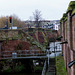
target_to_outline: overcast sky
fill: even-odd
[[[45,20],[58,20],[62,17],[63,13],[65,13],[71,0],[5,0],[0,0],[0,17],[3,16],[9,16],[14,14],[18,16],[21,20],[29,20],[29,17],[32,16],[33,16],[33,13],[37,8],[40,12],[41,10],[42,18]],[[71,1],[75,1],[75,0],[73,0]]]

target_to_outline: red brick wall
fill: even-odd
[[[63,36],[63,27],[64,23],[62,21],[61,28],[61,36]],[[64,45],[62,45],[62,53],[64,56]],[[64,37],[60,40],[63,42],[64,38]]]
[[[72,35],[73,43],[73,49],[75,52],[75,14],[72,18],[72,34],[73,36]]]
[[[69,48],[70,46],[70,12],[68,13],[67,24],[67,37]]]
[[[64,25],[65,23],[64,27],[65,26],[64,30],[65,28],[65,33],[64,37],[65,35],[65,40],[67,40],[67,21],[65,21]]]
[[[1,57],[9,57],[12,55],[11,54],[13,53],[11,52],[3,52],[4,51],[13,51],[13,52],[18,50],[30,50],[30,46],[32,46],[27,42],[20,40],[10,40],[6,42],[5,40],[2,44],[2,46],[1,53],[2,51],[3,53],[2,52]],[[10,56],[5,56],[5,55],[11,55]]]
[[[75,60],[75,51],[70,50],[71,54],[71,61]],[[71,68],[71,75],[75,75],[75,66],[74,64]]]
[[[67,71],[67,57],[68,59],[67,54],[68,48],[66,43],[65,46],[65,67]]]
[[[63,34],[62,33],[63,37],[62,41],[65,41],[67,38],[67,21],[63,21],[63,32],[62,30]],[[67,69],[67,52],[66,54],[67,50],[67,44],[63,44],[63,46],[62,44],[63,48],[62,51],[63,49],[63,54],[65,65],[66,71]]]
[[[68,45],[67,46],[67,67],[68,75],[71,75],[71,70],[68,66],[68,64],[71,60],[70,49]]]
[[[63,21],[62,24],[62,29],[61,27],[63,37],[62,41],[65,41],[67,38],[68,44],[64,44],[62,45],[63,49],[62,47],[63,51],[63,55],[65,63],[65,67],[68,72],[68,75],[75,75],[75,65],[74,65],[70,68],[68,67],[68,63],[74,60],[75,60],[75,15],[71,16],[71,12],[70,11],[67,15],[67,21]]]
[[[11,40],[6,42],[5,40],[2,44],[2,50],[5,51],[12,51],[16,50],[17,46],[20,44],[22,44],[22,50],[26,50],[24,49],[29,50],[30,44],[27,42],[26,42],[19,40]]]
[[[66,55],[65,44],[63,46],[63,55],[65,63],[65,68],[66,66],[66,57],[65,59]]]

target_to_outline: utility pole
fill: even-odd
[[[6,24],[8,30],[8,16],[6,16]]]

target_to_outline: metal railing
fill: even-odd
[[[46,75],[46,62],[45,60],[44,66],[42,71],[42,75]]]
[[[13,51],[3,51],[2,50],[1,55],[3,58],[10,57],[20,57],[33,56],[41,56],[39,55],[43,56],[41,55],[46,55],[46,52],[45,51],[37,50],[17,50]]]

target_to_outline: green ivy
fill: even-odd
[[[16,71],[14,72],[22,72],[20,71],[24,70],[24,66],[22,65],[20,66],[15,66],[14,70]]]

